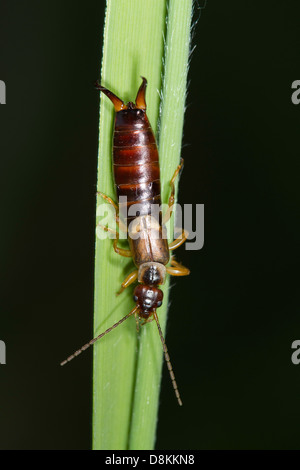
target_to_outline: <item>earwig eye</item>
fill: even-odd
[[[138,297],[135,295],[134,294],[133,299],[136,303],[138,301]]]
[[[162,305],[162,301],[158,301],[157,306],[158,307],[160,307]]]

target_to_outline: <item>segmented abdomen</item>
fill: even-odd
[[[119,203],[120,214],[126,219],[128,224],[138,215],[149,215],[151,212],[151,205],[154,204],[160,205],[161,201],[160,196],[160,175],[158,151],[154,135],[145,112],[141,110],[129,109],[116,114],[116,119],[113,146],[113,164],[115,181]],[[132,208],[132,215],[128,216],[128,211],[130,207],[137,204],[140,206]],[[126,196],[127,200],[125,204],[120,201],[120,196]]]

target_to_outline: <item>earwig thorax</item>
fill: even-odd
[[[151,286],[155,286],[164,284],[166,275],[166,267],[162,263],[152,262],[147,262],[140,265],[138,275],[138,281],[144,284]]]

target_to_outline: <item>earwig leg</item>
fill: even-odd
[[[101,196],[104,199],[110,204],[113,205],[113,206],[118,213],[118,205],[109,197],[103,193],[101,192],[97,192],[97,195]]]
[[[121,230],[125,233],[127,233],[127,227],[122,221],[119,216],[118,214],[116,217],[116,221],[120,229]]]
[[[119,248],[117,245],[117,239],[115,239],[113,244],[114,250],[115,252],[121,256],[126,257],[132,257],[132,254],[130,250]]]
[[[175,171],[173,176],[170,182],[171,190],[171,192],[168,203],[168,209],[166,214],[164,215],[163,220],[163,224],[164,224],[171,218],[173,211],[173,207],[175,199],[175,187],[174,183],[181,169],[183,168],[184,161],[181,157],[181,163],[180,163]]]
[[[100,224],[99,222],[96,226],[102,228],[103,230],[114,234],[114,241],[113,243],[114,251],[118,254],[125,257],[132,257],[132,255],[131,250],[123,249],[118,247],[117,245],[119,238],[119,233],[110,228]]]
[[[114,250],[116,253],[124,257],[132,257],[132,255],[131,250],[123,249],[118,247],[117,245],[119,238],[119,233],[116,233],[116,237],[113,244]]]
[[[106,226],[102,225],[99,223],[98,222],[97,227],[99,227],[104,230],[104,231],[109,232],[114,234],[114,238],[116,238],[117,234],[118,233],[114,230]]]
[[[118,247],[117,245],[119,238],[119,233],[110,228],[100,224],[100,223],[96,225],[101,228],[105,231],[107,231],[114,234],[114,241],[113,243],[114,251],[118,254],[125,257],[132,257],[132,255],[131,250],[123,249]],[[121,289],[120,294],[122,291]]]
[[[187,240],[189,233],[188,234],[187,230],[183,230],[181,236],[176,239],[169,244],[169,250],[174,250],[176,249],[181,245]]]
[[[101,196],[104,200],[113,206],[116,212],[116,217],[115,217],[117,224],[121,230],[125,233],[127,233],[127,228],[125,224],[122,221],[119,216],[119,208],[117,204],[109,197],[103,193],[101,192],[97,192],[97,195]]]
[[[166,269],[167,273],[173,276],[185,276],[190,274],[190,270],[184,266],[178,263],[177,263],[176,267],[167,267]]]
[[[166,269],[169,274],[175,276],[183,276],[188,275],[190,274],[190,270],[182,265],[178,262],[176,261],[174,256],[173,255],[170,262],[171,266],[172,267],[167,267]]]
[[[176,261],[174,254],[171,258],[170,265],[174,267],[182,265],[180,263]]]
[[[121,285],[121,287],[119,291],[118,291],[116,295],[120,295],[123,291],[137,279],[138,275],[138,270],[134,270],[136,271],[131,272],[125,279]]]

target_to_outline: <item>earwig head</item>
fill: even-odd
[[[155,312],[157,308],[159,308],[162,304],[163,296],[163,292],[159,289],[155,287],[151,287],[144,285],[139,284],[134,291],[134,300],[138,306],[139,316],[146,319]]]
[[[129,102],[126,104],[112,92],[106,88],[102,86],[97,82],[95,84],[96,89],[102,91],[112,102],[114,105],[116,113],[117,112],[128,110],[137,110],[146,111],[145,91],[146,93],[147,82],[146,78],[142,77],[143,81],[139,89],[137,94],[135,103]]]

